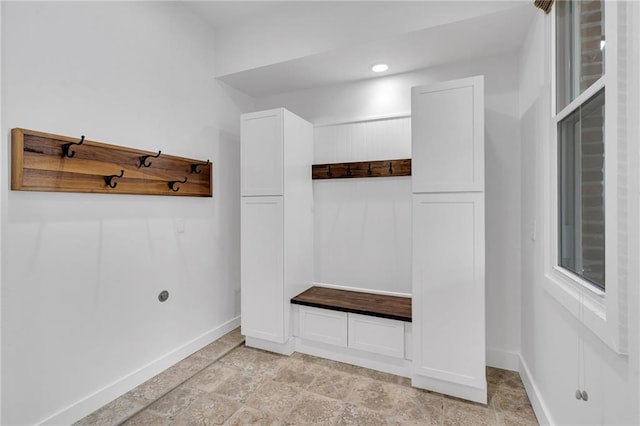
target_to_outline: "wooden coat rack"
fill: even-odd
[[[411,159],[399,159],[393,160],[370,161],[341,163],[315,164],[312,167],[312,179],[327,179],[350,178],[385,177],[411,176]]]
[[[213,197],[212,175],[213,167],[212,163],[198,160],[145,151],[87,140],[83,137],[73,138],[18,128],[13,128],[12,133],[12,190],[95,193],[105,193]]]

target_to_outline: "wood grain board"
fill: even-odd
[[[150,167],[141,166],[140,157],[145,155],[154,156],[158,152],[152,152],[86,140],[80,145],[72,145],[71,150],[76,153],[70,158],[64,156],[62,146],[70,142],[77,143],[80,139],[17,128],[12,130],[12,175],[11,190],[95,193],[213,197],[213,164],[205,161],[169,155],[163,153],[157,158],[147,158],[147,164],[151,163]],[[108,187],[105,177],[113,175],[119,175],[122,170],[124,176],[112,178],[112,184],[116,184],[115,188]],[[186,176],[187,182],[174,184],[176,191],[171,190],[169,183],[173,181],[183,181]],[[192,169],[193,164],[199,164],[196,174]]]
[[[291,303],[301,305],[345,312],[349,312],[366,315],[403,321],[412,322],[412,299],[408,297],[403,297],[352,291],[314,286],[291,299]]]
[[[338,163],[316,164],[312,165],[312,179],[360,178],[379,177],[411,176],[411,159],[396,159],[394,160],[385,160],[356,162]]]

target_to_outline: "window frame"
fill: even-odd
[[[556,6],[549,15],[551,56],[550,61],[551,87],[550,102],[551,109],[549,143],[546,159],[545,212],[549,220],[545,221],[544,246],[544,289],[585,326],[593,332],[615,351],[621,354],[627,353],[626,342],[626,323],[621,319],[626,318],[624,291],[618,283],[619,264],[618,241],[618,229],[621,218],[618,213],[618,174],[619,170],[618,155],[618,100],[618,2],[604,1],[605,50],[604,61],[604,74],[595,82],[560,111],[556,112],[557,99],[556,44]],[[558,167],[559,163],[558,124],[603,88],[605,92],[604,172],[605,242],[605,275],[606,291],[559,265],[559,232]]]

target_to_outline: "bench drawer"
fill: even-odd
[[[404,322],[400,321],[363,315],[348,313],[348,347],[398,358],[404,358],[405,343],[404,338],[405,333]]]
[[[342,347],[347,347],[348,313],[323,309],[299,306],[299,337],[309,340],[326,343]]]

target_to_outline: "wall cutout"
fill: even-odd
[[[73,138],[18,128],[13,128],[12,133],[12,190],[66,192],[132,194],[145,195],[166,195],[212,197],[213,193],[212,162],[198,160],[145,151],[86,140],[84,136]]]

